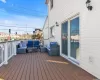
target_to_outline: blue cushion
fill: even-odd
[[[39,41],[33,41],[34,48],[35,47],[39,47]]]
[[[29,42],[28,40],[27,47],[33,47],[33,41],[30,40]]]
[[[18,54],[25,53],[26,53],[26,48],[18,48],[17,51]]]

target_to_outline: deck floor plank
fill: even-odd
[[[47,66],[43,57],[43,55],[41,56],[40,54],[41,60],[40,61],[43,68],[43,72],[46,73],[44,75],[46,79],[46,80],[50,80],[51,79],[52,80],[50,76],[50,73],[48,71]],[[45,80],[45,79],[44,78],[44,80]]]
[[[95,79],[95,77],[78,67],[61,57],[54,56],[52,57],[53,56],[48,56],[48,54],[46,53],[42,53],[38,52],[36,53],[20,54],[16,56],[9,60],[9,64],[8,65],[4,65],[1,67],[0,68],[0,78],[4,79],[5,80],[91,80]]]
[[[64,77],[64,75],[66,76],[67,75],[62,73],[62,71],[60,72],[60,70],[58,69],[59,66],[58,65],[57,61],[59,61],[59,60],[54,60],[52,59],[53,58],[48,56],[47,58],[47,60],[51,60],[51,61],[54,61],[54,63],[53,62],[51,62],[51,64],[50,65],[54,68],[54,70],[57,73],[57,76],[58,78],[60,77],[60,80],[68,80],[67,78]],[[49,58],[48,57],[49,57]],[[60,75],[60,76],[59,76]],[[58,76],[59,76],[59,77]],[[58,79],[57,80],[58,80]]]
[[[11,76],[10,75],[13,71],[13,70],[17,71],[15,70],[16,66],[18,66],[19,63],[20,65],[19,61],[20,61],[20,63],[22,59],[20,59],[24,56],[20,56],[19,55],[19,60],[17,60],[18,58],[14,59],[13,62],[11,60],[11,64],[6,65],[4,66],[5,68],[3,73],[2,74],[1,76],[0,74],[1,78],[4,78],[5,80],[9,79],[7,78]]]
[[[49,72],[50,72],[53,80],[62,80],[60,76],[59,75],[61,74],[59,74],[54,66],[54,64],[53,66],[51,62],[48,62],[48,58],[49,60],[48,56],[45,56],[44,54],[44,60],[45,58],[46,62],[48,65]],[[55,73],[56,73],[56,74],[55,75]]]
[[[20,64],[19,61],[14,65],[5,78],[5,80],[17,80],[12,78],[18,73],[18,72],[21,67],[22,69],[23,63],[23,55],[20,61]],[[18,65],[20,66],[17,66]],[[16,71],[16,72],[15,73],[15,71]]]
[[[43,62],[43,60],[41,56],[41,53],[37,53],[40,54],[38,56],[39,60],[38,58],[39,61],[38,61],[40,65],[41,72],[43,80],[48,80],[47,75],[45,71],[45,69],[42,62]],[[40,59],[41,57],[41,61]]]
[[[37,57],[37,64],[38,74],[39,80],[43,80],[43,77],[41,69],[42,65],[41,67],[39,61],[40,58],[38,54],[39,54],[38,52]]]
[[[31,54],[31,60],[30,73],[30,80],[35,80],[34,75],[34,54]]]
[[[27,59],[24,60],[24,58],[27,58],[26,53],[25,56],[21,59],[23,59],[21,64],[19,64],[20,66],[19,68],[19,65],[15,73],[14,74],[13,78],[8,80],[20,80],[25,66],[25,63]],[[19,75],[20,75],[20,76],[19,77]]]
[[[25,80],[30,80],[30,72],[31,60],[31,55],[29,53],[29,59],[27,65],[26,76]]]
[[[50,57],[50,60],[52,60],[56,62],[56,64],[53,64],[57,71],[60,71],[58,73],[60,73],[61,76],[62,76],[62,78],[65,78],[61,80],[64,80],[65,79],[65,80],[69,80],[70,79],[70,80],[73,80],[73,79],[75,80],[74,77],[71,76],[71,77],[69,76],[70,72],[68,72],[68,70],[66,71],[66,73],[64,73],[65,71],[63,71],[64,66],[67,65],[67,61],[61,60],[61,57],[59,58],[58,57],[55,57],[55,59],[51,57]],[[64,63],[60,63],[60,62],[64,62]],[[66,77],[67,74],[68,76]],[[60,66],[59,64],[61,64]],[[67,66],[66,67],[67,68]],[[56,61],[57,61],[57,62]],[[65,63],[66,63],[66,64]],[[69,64],[69,63],[68,63]]]
[[[27,68],[27,67],[29,63],[28,64],[29,56],[28,54],[26,59],[28,60],[26,60],[24,69],[22,75],[21,80],[26,80]],[[24,59],[25,61],[25,58]],[[20,76],[20,75],[19,74],[19,76]]]
[[[47,72],[48,70],[47,75],[49,80],[57,80],[54,73],[53,74],[54,70],[52,70],[52,65],[51,67],[47,61],[46,56],[45,57],[43,53],[43,56],[42,56],[45,61],[44,62],[46,66],[47,70],[46,68]],[[58,78],[58,80],[59,80],[59,79]]]
[[[38,55],[34,54],[34,78],[35,80],[39,80],[37,67],[37,56]]]
[[[13,63],[14,65],[15,60],[16,62],[16,57],[14,58],[12,60],[12,57],[9,61],[11,62],[9,64],[5,66],[5,65],[1,67],[0,68],[0,77],[3,77],[3,75],[5,72],[6,71],[7,72],[10,68]]]

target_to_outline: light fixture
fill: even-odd
[[[86,7],[89,8],[87,9],[91,11],[93,8],[91,5],[91,0],[87,0],[86,3]]]
[[[59,26],[58,22],[56,22],[56,26]]]

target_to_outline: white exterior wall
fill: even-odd
[[[44,42],[44,46],[47,46],[49,42],[49,41],[48,28],[49,28],[48,25],[48,16],[47,18],[44,25],[43,30],[43,34]]]
[[[56,30],[55,28],[55,37],[51,38],[50,37],[50,41],[57,41],[60,45],[61,47],[61,23],[69,18],[70,18],[78,13],[79,13],[80,21],[80,52],[79,50],[80,54],[80,58],[79,60],[80,64],[79,66],[95,76],[99,78],[100,78],[100,63],[99,65],[100,57],[100,28],[100,0],[91,0],[92,2],[93,9],[92,11],[88,11],[88,9],[86,7],[86,1],[88,0],[54,0],[54,5],[52,10],[51,8],[51,11],[49,7],[49,13],[48,15],[49,19],[49,28],[55,25],[56,22],[60,23],[59,24],[59,27],[57,27],[55,26]],[[48,8],[50,4],[50,3],[49,1]],[[64,55],[63,57],[65,57]]]

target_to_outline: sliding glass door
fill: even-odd
[[[61,37],[62,47],[62,54],[67,55],[68,55],[68,22],[66,22],[62,24],[62,33]]]
[[[79,54],[78,51],[79,53],[79,17],[75,18],[71,20],[70,21],[70,57],[71,57],[77,60],[77,58]]]
[[[79,17],[78,16],[68,19],[68,21],[64,22],[62,25],[61,41],[62,45],[61,48],[62,46],[62,54],[63,54],[68,57],[72,60],[78,61],[79,53]]]

